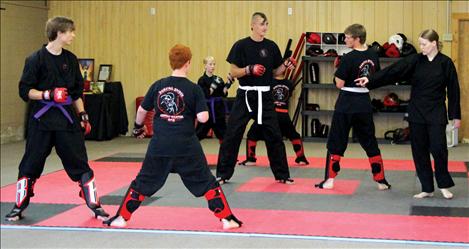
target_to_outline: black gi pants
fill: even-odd
[[[18,178],[25,176],[29,178],[38,179],[42,174],[45,164],[46,158],[50,155],[51,151],[54,146],[59,157],[68,176],[74,181],[79,181],[82,175],[90,171],[84,140],[84,135],[79,129],[72,131],[46,131],[38,129],[37,121],[31,120],[29,123],[27,140],[26,143],[25,153],[19,166],[19,174]]]
[[[217,168],[217,177],[224,179],[230,179],[234,172],[234,168],[236,164],[240,146],[245,130],[246,126],[250,119],[254,119],[257,123],[258,97],[257,91],[248,91],[248,102],[253,112],[249,112],[245,102],[245,90],[239,89],[228,120],[227,129],[224,140],[220,147]],[[290,178],[289,170],[286,155],[285,148],[280,130],[271,92],[267,91],[262,93],[263,106],[262,113],[262,129],[265,140],[270,166],[276,180],[284,180]]]
[[[297,132],[294,126],[288,113],[284,113],[276,112],[278,119],[281,135],[285,137],[290,140],[299,139],[301,138],[300,134]],[[253,123],[249,131],[248,130],[247,138],[250,140],[258,141],[260,140],[264,140],[263,131],[263,126],[256,123]]]
[[[327,143],[328,152],[331,154],[343,156],[348,144],[348,141],[350,130],[353,127],[355,133],[361,146],[365,151],[368,157],[380,155],[380,152],[375,135],[375,128],[373,120],[373,112],[357,113],[346,113],[334,112],[331,124],[331,127]]]
[[[215,135],[219,140],[223,140],[224,136],[226,132],[226,124],[224,107],[224,103],[222,102],[216,102],[215,105],[214,109],[215,113],[215,119],[213,118],[213,114],[211,109],[209,105],[209,120],[205,123],[198,123],[196,129],[196,134],[199,140],[206,138],[206,136],[209,130],[212,129],[215,134]]]
[[[153,155],[150,151],[147,151],[142,167],[136,178],[132,182],[130,187],[144,196],[151,196],[161,189],[168,177],[169,173],[178,173],[187,189],[196,197],[201,197],[216,184],[216,179],[211,172],[209,168],[205,157],[203,154],[188,156],[166,157]]]
[[[411,145],[413,158],[416,169],[417,175],[420,181],[422,187],[422,191],[430,193],[434,191],[433,173],[431,160],[430,157],[430,152],[433,157],[434,158],[435,176],[438,188],[449,188],[455,185],[448,171],[448,153],[445,129],[447,124],[426,124],[411,122],[409,122]]]

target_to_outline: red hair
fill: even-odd
[[[171,48],[169,52],[169,59],[172,70],[179,69],[188,61],[192,59],[192,54],[190,48],[181,44],[177,44]]]

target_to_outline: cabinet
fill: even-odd
[[[337,99],[339,91],[332,82],[335,70],[334,63],[335,57],[326,57],[318,56],[314,57],[308,56],[302,56],[303,63],[303,79],[301,99],[302,103],[301,113],[302,113],[301,133],[304,141],[314,141],[323,142],[328,138],[316,137],[311,137],[311,119],[319,119],[322,124],[330,125],[335,103]],[[375,134],[380,143],[389,142],[384,139],[384,133],[389,130],[399,128],[407,127],[408,125],[404,118],[405,112],[374,112]],[[370,91],[370,97],[372,98],[383,100],[384,96],[392,92],[396,93],[401,100],[408,100],[410,95],[410,85],[390,85]],[[309,69],[312,63],[317,63],[319,68],[319,84],[311,83]],[[380,58],[381,67],[383,68],[400,59],[398,58]],[[313,103],[320,105],[320,111],[315,111],[307,110],[306,106]]]

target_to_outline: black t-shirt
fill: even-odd
[[[141,105],[143,109],[149,111],[155,109],[155,114],[153,122],[153,130],[154,134],[151,140],[149,147],[148,152],[160,156],[185,156],[198,154],[203,152],[202,148],[196,136],[194,125],[197,113],[203,112],[208,110],[204,95],[200,87],[184,77],[177,77],[172,76],[156,81],[149,89]]]
[[[208,76],[204,73],[203,76],[199,77],[198,84],[202,89],[206,98],[215,97],[226,97],[227,93],[225,94],[223,90],[225,86],[225,84],[222,78],[216,75]],[[212,83],[217,85],[217,87],[213,92],[211,96],[210,94],[210,88]]]
[[[274,79],[272,87],[272,93],[275,106],[275,108],[288,110],[288,106],[289,100],[291,96],[292,83],[290,80],[286,79],[280,80]]]
[[[19,95],[25,101],[29,101],[28,93],[32,88],[40,91],[49,90],[58,87],[66,87],[72,100],[76,100],[82,96],[83,92],[83,79],[79,67],[77,58],[74,54],[63,48],[61,55],[52,55],[44,46],[26,58],[25,64],[19,84]],[[37,124],[41,130],[79,130],[80,128],[77,116],[71,104],[64,107],[73,119],[74,124],[71,124],[61,111],[57,108],[53,107],[38,119],[33,118],[33,115],[39,111],[44,105],[37,100],[30,100],[31,106],[30,121],[30,125]]]
[[[265,73],[260,77],[256,77],[251,75],[247,75],[239,78],[239,82],[240,86],[270,86],[273,78],[273,70],[279,67],[282,63],[282,57],[279,49],[275,42],[265,38],[261,41],[257,42],[248,37],[235,42],[231,49],[226,60],[231,64],[233,64],[240,68],[243,68],[249,65],[258,64],[263,65],[266,69]]]
[[[345,87],[358,87],[354,81],[354,80],[361,77],[369,77],[375,72],[379,71],[380,69],[379,57],[378,57],[377,53],[370,49],[363,51],[353,50],[345,55],[344,55],[336,72],[335,71],[335,76],[345,81]]]
[[[356,79],[360,77],[367,77],[372,75],[376,72],[380,70],[379,58],[376,52],[369,49],[363,51],[353,50],[345,55],[341,60],[339,67],[335,73],[335,76],[345,81],[344,87],[358,87],[354,81]],[[358,93],[341,90],[335,105],[335,111],[343,113],[365,113],[372,112],[372,108],[369,93]]]

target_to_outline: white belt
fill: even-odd
[[[263,107],[262,102],[262,92],[269,92],[270,90],[270,86],[239,86],[239,89],[245,90],[245,101],[249,112],[252,112],[252,110],[249,104],[247,95],[248,91],[257,91],[258,93],[258,107],[257,122],[258,124],[262,124],[262,111]]]
[[[367,88],[363,87],[342,87],[341,90],[348,91],[348,92],[363,93],[367,93],[370,91]]]

